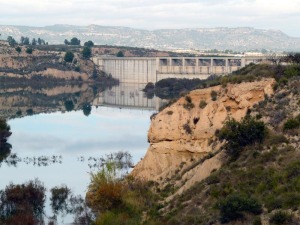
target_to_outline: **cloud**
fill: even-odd
[[[123,26],[147,29],[174,28],[218,27],[223,26],[227,27],[248,26],[259,28],[264,28],[279,29],[287,32],[291,34],[298,34],[295,28],[300,26],[300,0],[288,0],[284,1],[274,0],[190,0],[155,0],[151,1],[141,0],[104,0],[100,1],[94,0],[69,0],[65,1],[49,0],[38,1],[34,0],[24,1],[15,0],[9,1],[5,1],[1,0],[0,19],[0,24],[17,24],[39,26],[58,24],[88,25],[91,24]]]

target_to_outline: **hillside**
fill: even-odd
[[[104,82],[109,80],[112,82],[116,82],[114,79],[109,79],[104,72],[99,70],[97,66],[90,59],[82,57],[82,48],[78,48],[72,46],[66,47],[62,46],[62,49],[56,49],[56,46],[45,45],[46,49],[37,48],[42,46],[28,46],[22,45],[10,46],[5,42],[0,42],[0,81],[11,82],[28,83],[30,79],[30,83],[38,82],[42,79],[49,82],[83,82],[81,81],[89,82],[100,81]],[[66,62],[65,59],[66,52],[72,52],[74,56],[72,62]]]
[[[158,193],[163,196],[162,207],[159,211],[163,224],[299,224],[300,191],[299,186],[300,175],[299,171],[300,141],[300,85],[299,78],[300,70],[299,66],[269,66],[268,75],[276,77],[277,82],[268,79],[254,82],[244,82],[240,84],[228,84],[211,88],[193,91],[188,94],[190,98],[182,97],[177,102],[166,108],[153,118],[151,127],[149,131],[150,147],[145,158],[134,168],[133,175],[152,180],[159,186]],[[266,133],[256,134],[261,137],[262,141],[242,143],[255,135],[255,128],[249,128],[255,123],[265,124]],[[240,76],[253,75],[253,71],[262,72],[267,66],[259,65],[246,68],[239,72]],[[241,126],[246,125],[241,131],[234,130],[236,126]],[[235,119],[243,122],[234,124],[229,118]],[[211,94],[214,90],[217,94],[214,102]],[[295,69],[293,75],[289,72],[291,68]],[[174,138],[180,141],[174,146]],[[245,119],[247,115],[254,119]],[[155,219],[155,224],[162,224]],[[238,141],[237,146],[232,140]]]
[[[133,224],[168,225],[231,224],[242,225],[300,224],[300,218],[300,165],[300,68],[298,64],[282,65],[256,65],[252,64],[227,77],[220,78],[221,85],[194,90],[172,102],[158,113],[151,117],[151,124],[148,134],[149,148],[145,156],[135,167],[129,176],[122,180],[112,179],[109,167],[101,171],[92,179],[87,196],[87,202],[97,215],[96,224]]]
[[[266,49],[276,51],[300,51],[300,38],[290,37],[282,32],[277,30],[265,30],[246,27],[234,28],[228,28],[224,27],[220,28],[177,29],[169,29],[155,30],[151,31],[124,27],[114,27],[94,25],[85,26],[57,25],[43,27],[9,26],[1,25],[0,30],[3,38],[5,39],[9,36],[13,36],[16,40],[20,40],[21,36],[27,36],[31,38],[35,38],[39,37],[45,40],[51,44],[62,44],[65,39],[69,39],[73,37],[77,37],[84,42],[90,40],[94,41],[98,45],[110,45],[127,46],[158,49],[162,50],[181,49],[216,49],[223,50],[228,49],[236,51],[259,50]]]

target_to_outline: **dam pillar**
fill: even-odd
[[[195,64],[196,68],[195,69],[195,73],[198,74],[199,72],[199,58],[196,58],[196,63]]]
[[[214,60],[212,57],[210,60],[210,65],[209,74],[212,74],[213,72]]]
[[[229,59],[227,58],[225,58],[225,73],[228,73],[229,71]]]
[[[246,60],[244,56],[242,59],[241,57],[241,67],[245,67],[246,65]]]

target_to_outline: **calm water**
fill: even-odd
[[[69,97],[65,92],[48,90],[45,99],[48,94],[51,101],[58,103],[50,109],[48,105],[42,106],[38,104],[33,105],[28,101],[29,106],[22,106],[14,100],[10,108],[11,112],[10,117],[14,117],[16,111],[22,111],[22,116],[30,108],[36,114],[8,120],[12,133],[9,142],[12,146],[12,153],[16,153],[20,162],[15,166],[2,163],[0,170],[0,190],[11,182],[15,183],[22,183],[37,178],[43,182],[48,190],[53,187],[65,184],[76,194],[85,195],[90,179],[89,173],[95,170],[95,158],[119,151],[128,151],[133,157],[133,162],[137,163],[144,155],[148,146],[147,133],[150,123],[150,117],[161,102],[156,98],[148,99],[140,92],[141,86],[127,84],[112,88],[103,92],[93,92],[92,96],[88,95],[89,91],[70,91]],[[48,157],[56,156],[57,162],[48,161],[48,166],[35,164],[33,159],[41,156]],[[85,115],[80,107],[87,103],[91,105],[91,111]],[[66,111],[66,101],[73,101],[75,110]],[[63,222],[68,223],[72,221],[70,217],[65,217]],[[51,214],[49,207],[46,214]],[[19,90],[16,95],[20,97]],[[65,95],[62,99],[61,92]],[[11,94],[7,99],[15,95]],[[58,94],[58,98],[52,98]],[[2,95],[2,101],[6,97]],[[73,100],[72,96],[78,96]],[[34,102],[40,102],[36,98]],[[4,102],[1,107],[5,108]]]

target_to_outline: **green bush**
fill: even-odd
[[[183,107],[188,110],[192,109],[193,107],[194,109],[194,103],[193,105],[191,97],[187,95],[186,97],[185,95],[185,99],[186,103],[183,104]]]
[[[22,50],[19,46],[14,49],[19,53],[21,53]]]
[[[82,51],[82,55],[84,59],[85,57],[86,59],[90,58],[92,53],[90,48],[88,47],[84,47]]]
[[[26,51],[27,54],[32,54],[33,50],[32,48],[27,48]]]
[[[283,143],[287,143],[289,142],[287,138],[282,134],[269,133],[267,137],[265,142],[263,142],[267,145],[274,146],[272,145],[277,145]]]
[[[90,40],[84,43],[84,45],[85,47],[89,47],[90,48],[94,46],[94,43]]]
[[[74,54],[72,52],[68,51],[65,53],[64,60],[66,62],[72,62],[74,58]]]
[[[189,125],[188,123],[187,123],[183,125],[183,128],[187,134],[192,134],[192,130]]]
[[[206,101],[202,100],[201,100],[199,104],[199,106],[202,110],[203,109],[205,108],[207,104]]]
[[[300,125],[300,124],[299,120],[294,118],[291,118],[287,120],[284,124],[283,129],[285,130],[289,130],[298,128]]]
[[[255,214],[260,214],[262,211],[262,207],[260,203],[259,203],[254,199],[245,195],[237,193],[235,193],[228,195],[224,200],[219,201],[219,207],[221,215],[221,221],[222,223],[226,223],[243,217],[243,212],[247,212]]]
[[[270,219],[270,223],[273,224],[277,225],[290,224],[290,223],[292,220],[292,215],[286,212],[282,211],[278,211],[272,215]]]
[[[121,51],[120,51],[115,55],[118,57],[124,57],[125,56],[123,52]]]
[[[288,66],[287,66],[284,72],[284,74],[288,79],[292,77],[300,75],[300,70],[298,65],[290,65]]]
[[[259,217],[257,218],[255,218],[253,222],[253,225],[262,225],[261,218]]]
[[[221,141],[226,140],[225,148],[228,154],[236,158],[240,153],[243,147],[256,143],[260,143],[264,140],[266,133],[266,127],[263,121],[258,121],[254,118],[248,115],[240,122],[235,121],[237,120],[232,119],[226,122],[222,129],[216,134]]]
[[[185,99],[188,103],[192,103],[192,101],[191,97],[187,95],[186,97],[185,95]]]
[[[217,96],[218,95],[216,91],[212,90],[214,91],[211,91],[210,96],[211,94],[211,98],[214,102],[215,100],[216,102]]]

